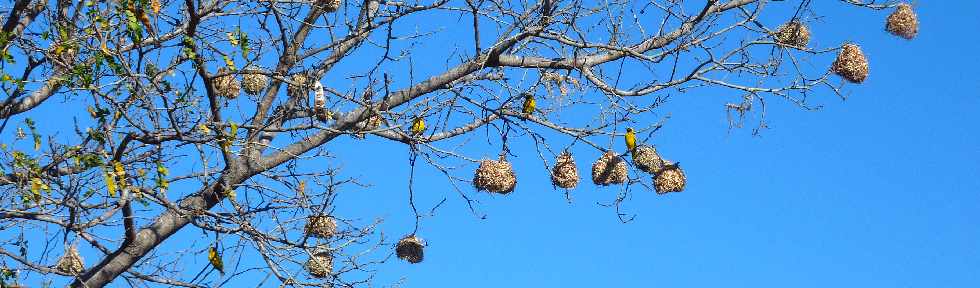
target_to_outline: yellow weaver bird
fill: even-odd
[[[217,250],[214,246],[209,248],[208,259],[209,261],[215,268],[217,270],[223,275],[224,274],[223,267],[223,262],[220,255],[219,255]]]
[[[535,110],[536,105],[536,101],[533,96],[534,95],[527,93],[529,94],[524,94],[525,99],[524,99],[522,112],[527,116],[531,115]]]
[[[411,130],[412,135],[415,136],[421,135],[425,130],[426,129],[426,125],[424,119],[421,117],[416,117],[413,121],[412,123]]]
[[[631,128],[627,128],[626,133],[624,137],[625,139],[625,143],[629,152],[634,152],[636,147],[636,138],[635,131]]]

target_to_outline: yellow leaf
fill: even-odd
[[[39,178],[32,178],[31,181],[31,187],[30,189],[33,195],[35,200],[40,200],[41,196],[40,191],[48,186],[42,182]]]
[[[200,133],[205,134],[205,135],[210,134],[210,130],[207,126],[206,124],[202,123],[198,126]]]
[[[303,196],[305,192],[306,182],[304,181],[299,181],[298,185],[297,186],[297,191],[298,195]]]
[[[159,0],[151,0],[150,4],[151,8],[152,11],[154,15],[158,15],[161,9],[161,5]]]

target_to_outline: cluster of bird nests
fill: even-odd
[[[516,175],[510,163],[503,159],[501,160],[482,160],[474,175],[473,184],[476,189],[480,191],[485,191],[502,194],[507,194],[513,191],[517,182]]]
[[[229,74],[227,69],[221,67],[217,72],[218,76],[212,78],[212,86],[216,95],[217,96],[232,99],[238,97],[241,86],[239,82],[235,77],[234,74]],[[225,74],[227,75],[220,75]]]
[[[269,78],[265,75],[257,73],[248,73],[243,75],[243,83],[242,87],[245,92],[250,95],[258,95],[261,91],[265,89]]]
[[[625,183],[628,177],[627,167],[625,162],[622,158],[612,151],[608,151],[592,164],[592,177],[594,184],[604,186],[615,184],[620,184]]]
[[[853,83],[860,83],[864,81],[869,74],[869,65],[867,59],[858,45],[848,43],[843,45],[832,66],[831,70],[845,79]]]
[[[321,9],[322,9],[326,12],[334,12],[338,10],[340,6],[342,1],[340,0],[318,0],[316,5],[319,5]]]
[[[778,43],[785,45],[800,47],[806,47],[810,39],[810,32],[807,26],[797,21],[791,21],[778,27],[777,32],[774,34]]]
[[[319,278],[324,278],[330,275],[332,271],[333,267],[333,258],[331,254],[327,251],[322,251],[314,254],[307,262],[305,266],[308,272],[313,276]]]
[[[566,189],[572,189],[576,187],[580,179],[574,159],[569,151],[565,151],[557,156],[555,165],[552,170],[551,177],[552,182],[555,186]]]
[[[306,234],[314,237],[323,238],[329,238],[333,236],[336,232],[337,225],[335,221],[332,217],[325,215],[316,215],[308,217],[307,222],[305,226],[305,230]]]
[[[422,239],[414,235],[408,235],[401,239],[396,246],[396,254],[399,258],[414,264],[422,262],[424,258],[424,251],[423,251],[425,244]]]
[[[913,39],[917,34],[919,25],[916,14],[913,10],[911,5],[904,3],[898,5],[896,10],[888,16],[886,24],[886,31],[909,40]]]
[[[663,166],[662,170],[655,174],[654,179],[654,187],[657,194],[664,194],[672,192],[682,192],[686,185],[686,177],[682,169],[677,164],[668,164]]]
[[[84,263],[83,259],[75,246],[71,246],[65,250],[65,254],[56,262],[55,268],[59,271],[66,274],[73,275],[77,275],[81,273],[84,269]]]
[[[663,167],[663,160],[654,147],[646,145],[637,146],[633,153],[633,161],[639,169],[645,172],[655,174],[660,172]]]
[[[287,95],[292,98],[304,98],[308,96],[307,91],[308,80],[305,74],[299,73],[292,76],[288,85],[287,91]]]

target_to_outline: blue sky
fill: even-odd
[[[425,220],[420,235],[429,240],[425,263],[414,265],[398,262],[380,275],[382,279],[408,278],[405,287],[464,285],[471,287],[789,287],[977,287],[980,277],[980,164],[980,79],[974,69],[980,62],[980,43],[964,35],[966,27],[980,27],[975,12],[980,6],[973,2],[918,1],[917,6],[921,24],[919,37],[909,42],[884,33],[881,23],[890,11],[875,12],[847,7],[835,1],[819,1],[818,10],[826,18],[813,24],[816,46],[828,46],[845,41],[858,41],[871,60],[871,75],[865,84],[845,86],[850,95],[846,102],[825,94],[815,102],[825,105],[821,111],[807,113],[779,100],[770,101],[767,129],[757,138],[747,129],[728,131],[721,98],[680,94],[667,105],[673,117],[654,140],[660,150],[683,163],[689,179],[688,191],[660,197],[649,191],[636,191],[626,209],[637,214],[635,222],[620,224],[611,210],[594,204],[611,200],[617,190],[584,184],[572,192],[576,200],[568,205],[550,185],[534,155],[514,159],[519,176],[518,191],[505,197],[479,197],[487,219],[474,218],[441,179],[417,186],[431,204],[446,196],[451,204]],[[396,197],[390,207],[386,200],[377,210],[389,218],[385,225],[410,230],[410,213],[404,207],[403,181],[377,182],[370,194]],[[584,171],[599,152],[590,151],[579,156],[579,168]],[[405,159],[405,151],[391,144],[392,150],[377,156]],[[371,175],[370,165],[347,164],[348,169]]]
[[[662,196],[635,186],[624,210],[637,216],[633,222],[621,224],[612,209],[595,204],[610,202],[621,188],[597,188],[584,178],[569,204],[561,191],[554,191],[529,139],[513,139],[514,162],[519,181],[517,191],[504,197],[478,193],[463,182],[463,193],[479,201],[476,209],[485,219],[475,216],[439,172],[423,165],[416,170],[416,202],[423,210],[447,199],[434,215],[423,220],[419,235],[429,242],[424,263],[412,265],[396,260],[381,265],[375,282],[383,287],[404,279],[403,287],[464,286],[473,287],[650,287],[975,287],[980,285],[980,140],[980,80],[974,67],[980,66],[980,43],[965,33],[980,25],[975,13],[980,7],[976,2],[919,1],[916,6],[921,24],[919,36],[910,42],[883,32],[883,20],[890,11],[876,12],[849,7],[836,1],[813,1],[823,19],[813,22],[814,46],[827,47],[846,41],[858,41],[871,61],[871,75],[863,85],[846,85],[847,101],[825,93],[812,100],[824,109],[809,113],[776,98],[768,102],[767,128],[758,136],[751,136],[751,118],[743,129],[729,130],[723,104],[734,100],[706,92],[674,95],[663,109],[672,117],[652,141],[666,157],[682,162],[688,177],[687,191]],[[345,176],[358,177],[374,186],[344,191],[335,204],[338,216],[368,220],[383,216],[385,236],[394,239],[411,232],[414,222],[407,200],[408,150],[404,146],[375,138],[359,141],[344,137],[326,148],[340,158],[329,164],[342,167]],[[496,157],[500,144],[474,140],[463,150],[469,158]],[[203,237],[199,229],[191,228],[165,243],[173,246],[196,240],[195,248],[207,247],[211,236]],[[575,151],[580,172],[586,176],[589,164],[601,153],[578,145]],[[774,2],[763,22],[772,27],[781,22],[779,11],[793,4]],[[448,30],[467,19],[410,23],[418,27],[445,25]],[[43,104],[37,111],[50,114],[63,107]],[[193,275],[204,266],[202,258],[187,269]],[[659,117],[635,119],[642,124],[660,121]],[[462,167],[459,176],[468,177],[473,165]],[[441,69],[443,61],[432,67],[421,65],[420,71]],[[232,285],[252,284],[255,279],[238,279]],[[821,69],[828,64],[824,57],[813,63]],[[360,63],[341,63],[341,72]],[[60,123],[42,124],[42,131]],[[567,145],[568,139],[553,139]]]

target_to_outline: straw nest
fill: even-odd
[[[913,10],[911,5],[904,3],[898,5],[896,9],[892,14],[888,16],[886,23],[886,30],[895,35],[911,40],[917,35],[919,25],[916,14]]]
[[[779,26],[775,35],[778,43],[785,45],[800,47],[806,47],[810,39],[810,31],[805,25],[797,21],[792,21]]]
[[[551,177],[552,182],[555,186],[566,189],[572,189],[576,187],[580,179],[574,159],[570,152],[565,151],[556,157],[556,163],[552,170]]]
[[[266,75],[254,73],[250,73],[243,76],[243,90],[250,95],[256,95],[260,93],[264,90],[266,86],[268,81],[268,77]]]
[[[71,275],[77,275],[81,273],[84,269],[84,262],[76,247],[70,246],[65,252],[65,253],[58,261],[54,267],[59,271]]]
[[[315,237],[324,238],[328,238],[333,236],[336,232],[337,225],[335,221],[332,217],[325,215],[315,215],[308,217],[305,227],[305,232],[309,235]]]
[[[422,262],[424,258],[424,252],[423,250],[425,245],[422,239],[413,235],[409,235],[399,241],[396,246],[396,253],[398,257],[413,264]]]
[[[639,169],[645,172],[655,174],[660,172],[663,167],[663,160],[654,147],[645,145],[637,147],[633,153],[633,158],[634,162]]]
[[[502,194],[507,194],[514,191],[517,181],[516,176],[510,163],[505,160],[482,160],[479,165],[474,174],[473,186],[480,191],[485,191]]]
[[[686,177],[682,169],[677,164],[667,164],[659,174],[658,172],[654,178],[654,186],[657,194],[664,194],[672,192],[682,192],[686,185]]]
[[[625,182],[628,176],[626,163],[622,158],[611,151],[608,151],[592,164],[592,179],[595,184],[605,186],[615,184],[621,184]]]
[[[292,83],[288,83],[287,94],[288,96],[294,98],[304,97],[304,98],[308,96],[308,89],[307,91],[308,80],[305,74],[294,74],[290,79]]]
[[[318,3],[325,12],[334,12],[338,10],[341,4],[341,0],[322,0],[318,1]]]
[[[330,275],[332,271],[333,265],[333,258],[331,254],[326,251],[322,251],[314,254],[307,262],[305,266],[308,272],[313,276],[319,278],[324,278]]]
[[[234,74],[228,74],[223,76],[219,76],[212,78],[212,86],[217,96],[223,97],[231,99],[238,97],[241,86],[238,80],[235,79]],[[228,72],[226,69],[222,68],[217,71],[217,74],[224,74]]]
[[[860,83],[864,81],[869,74],[869,64],[860,47],[854,44],[844,44],[832,66],[832,71],[847,80],[853,83]]]

